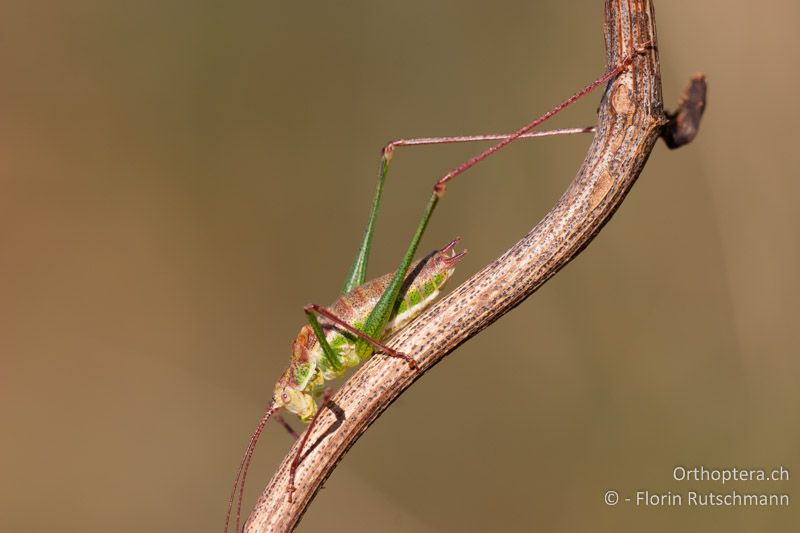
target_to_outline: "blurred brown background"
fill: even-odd
[[[366,220],[381,145],[390,138],[511,131],[602,73],[602,2],[568,3],[540,2],[128,2],[2,2],[0,113],[0,420],[0,528],[4,531],[219,531],[239,457],[289,356],[290,342],[303,322],[302,305],[336,298]],[[789,508],[649,509],[602,503],[605,490],[704,490],[787,493],[800,498],[800,369],[796,328],[798,281],[797,141],[800,8],[796,2],[661,2],[656,3],[666,103],[673,107],[690,74],[702,69],[710,82],[709,107],[697,141],[674,153],[659,144],[626,203],[587,251],[522,306],[458,350],[405,394],[347,455],[307,513],[300,531],[323,531],[790,531],[799,521],[796,501]],[[518,142],[453,184],[423,241],[427,251],[459,234],[470,251],[453,283],[463,281],[529,230],[567,186],[591,141],[587,137]],[[371,274],[382,274],[398,262],[434,179],[480,147],[402,149],[395,159],[377,232]],[[715,467],[787,467],[796,478],[783,483],[677,483],[670,476],[675,465]],[[252,503],[291,442],[283,430],[270,424],[251,470],[247,501]],[[552,127],[593,123],[599,91],[560,117]]]

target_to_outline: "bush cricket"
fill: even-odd
[[[330,394],[324,383],[342,375],[347,368],[355,366],[377,352],[406,361],[412,373],[417,367],[413,357],[388,348],[381,342],[406,326],[433,302],[467,250],[456,253],[457,238],[442,248],[413,263],[413,258],[435,207],[444,194],[448,182],[517,139],[579,133],[594,132],[593,127],[531,132],[536,127],[598,87],[610,81],[629,67],[637,55],[641,54],[650,45],[643,45],[608,72],[550,110],[511,134],[405,139],[390,142],[383,149],[371,211],[363,237],[339,298],[329,308],[310,303],[304,309],[308,323],[302,327],[293,343],[290,364],[275,386],[271,403],[252,435],[237,472],[231,492],[225,524],[226,533],[238,487],[236,531],[240,530],[241,509],[247,471],[257,442],[269,419],[274,415],[292,433],[291,428],[276,413],[283,409],[295,414],[309,426],[303,436],[300,447],[291,465],[288,498],[291,503],[295,475],[306,441],[321,411],[327,405]],[[366,282],[366,271],[373,233],[386,176],[395,148],[402,146],[428,145],[491,140],[500,141],[446,173],[437,180],[408,246],[396,271]],[[319,408],[314,398],[321,394],[323,398]]]

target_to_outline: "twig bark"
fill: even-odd
[[[608,69],[613,68],[642,45],[650,45],[646,52],[637,56],[630,68],[610,83],[601,101],[596,137],[574,181],[545,218],[508,251],[456,289],[390,342],[390,347],[414,356],[421,368],[413,373],[404,362],[378,355],[371,358],[335,395],[314,429],[297,473],[297,487],[292,504],[287,502],[287,486],[290,463],[296,452],[294,446],[288,453],[253,510],[246,527],[248,532],[289,531],[293,529],[323,483],[347,451],[376,418],[419,377],[457,347],[524,300],[586,247],[618,208],[640,173],[654,145],[669,121],[663,110],[654,14],[651,0],[607,0],[605,8],[605,35]]]

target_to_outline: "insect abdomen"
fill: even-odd
[[[439,272],[428,279],[415,280],[404,293],[402,291],[382,336],[387,337],[401,329],[432,304],[449,277],[445,272]]]

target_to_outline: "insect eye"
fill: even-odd
[[[281,395],[282,402],[285,403],[289,403],[289,395],[285,392],[284,391]]]

